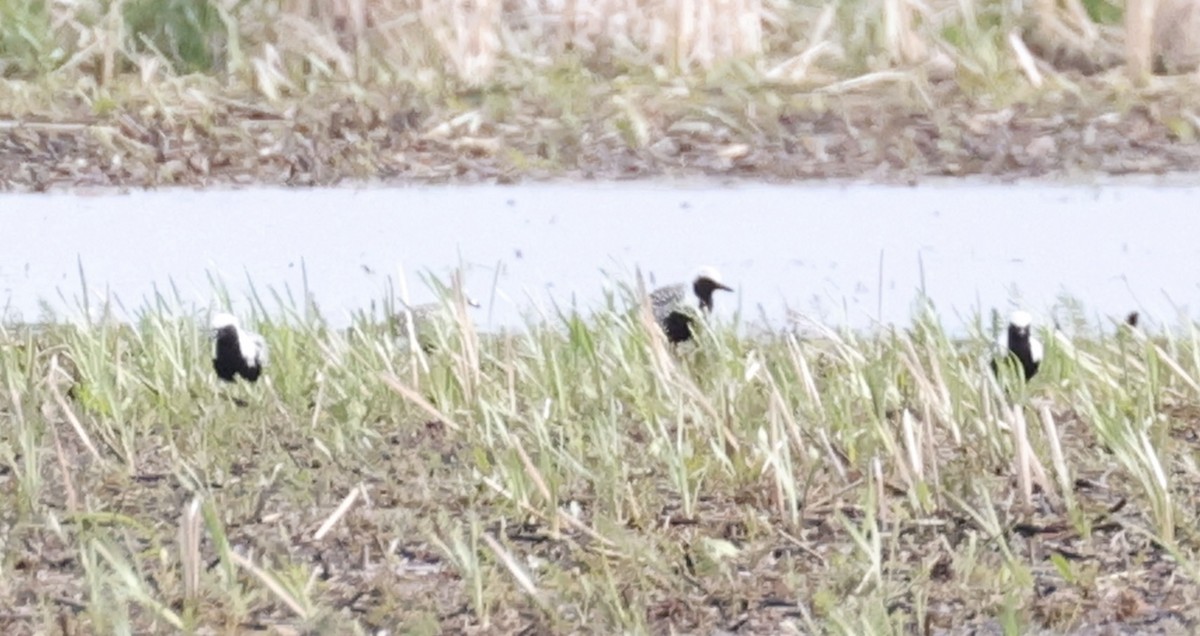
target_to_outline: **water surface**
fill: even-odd
[[[186,302],[205,309],[215,302],[209,274],[223,280],[244,312],[248,277],[259,288],[302,290],[304,270],[312,296],[332,323],[345,324],[350,312],[382,300],[403,271],[414,303],[434,297],[418,276],[422,270],[444,277],[462,263],[469,293],[485,302],[476,321],[490,327],[519,324],[524,313],[548,310],[552,303],[585,309],[601,305],[603,288],[614,278],[631,282],[636,267],[657,284],[686,280],[702,263],[717,266],[738,293],[718,297],[717,313],[783,324],[789,307],[831,323],[863,327],[878,322],[906,322],[919,290],[925,289],[952,330],[971,312],[1024,305],[1044,317],[1061,295],[1075,296],[1097,315],[1122,315],[1132,309],[1173,324],[1179,310],[1192,315],[1200,289],[1200,187],[1135,183],[1087,186],[943,184],[912,187],[859,186],[673,185],[641,183],[339,189],[163,190],[101,195],[43,194],[0,195],[0,302],[12,317],[35,320],[42,300],[69,318],[78,308],[60,299],[80,297],[79,264],[84,268],[93,302],[107,292],[132,310],[173,282]]]

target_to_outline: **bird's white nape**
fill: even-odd
[[[268,351],[265,340],[261,335],[254,333],[239,331],[239,347],[244,358],[249,362],[255,362],[261,366],[266,366],[269,358]]]
[[[1038,338],[1031,336],[1029,340],[1030,348],[1030,357],[1033,362],[1039,363],[1043,360],[1044,349],[1042,343]]]

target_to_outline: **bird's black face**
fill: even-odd
[[[712,310],[713,294],[716,290],[734,291],[732,288],[706,277],[699,277],[694,283],[693,290],[699,300],[701,308],[708,310]]]
[[[1011,324],[1008,327],[1008,348],[1018,355],[1027,355],[1030,350],[1030,325],[1018,326]]]
[[[235,327],[231,325],[221,327],[211,330],[211,338],[215,340],[235,339],[237,335],[237,332]]]

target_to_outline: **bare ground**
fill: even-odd
[[[428,538],[428,524],[440,514],[458,518],[468,506],[455,458],[477,451],[449,438],[439,421],[402,427],[378,452],[346,466],[331,462],[301,434],[294,439],[276,433],[235,454],[228,473],[208,476],[208,489],[221,501],[230,547],[245,555],[312,567],[312,597],[328,609],[301,625],[286,605],[270,595],[247,594],[249,620],[226,626],[228,633],[350,633],[353,623],[372,632],[401,628],[403,633],[541,634],[606,632],[603,624],[589,628],[585,607],[555,607],[561,620],[553,626],[529,599],[512,595],[482,624],[471,607],[468,585]],[[1078,524],[1064,516],[1060,502],[1042,492],[1032,515],[1017,511],[1015,479],[1006,471],[976,477],[993,496],[1002,535],[993,536],[968,514],[951,512],[953,505],[919,518],[906,518],[899,503],[894,517],[880,520],[890,549],[881,576],[901,592],[878,610],[920,634],[1004,634],[997,617],[1008,602],[1019,608],[1021,624],[1045,634],[1190,634],[1200,627],[1200,586],[1142,528],[1150,523],[1148,510],[1138,508],[1138,487],[1107,462],[1085,424],[1072,412],[1059,412],[1066,452],[1075,472],[1074,495],[1089,517]],[[833,605],[864,592],[868,581],[839,571],[854,542],[842,520],[864,522],[868,511],[838,494],[863,485],[863,476],[846,488],[833,483],[837,476],[818,474],[806,500],[800,527],[780,518],[766,488],[701,499],[697,515],[687,518],[669,505],[630,523],[624,532],[655,537],[677,561],[655,564],[649,583],[629,587],[655,633],[756,634],[797,633],[802,615],[820,620]],[[63,421],[64,460],[75,468],[59,499],[39,502],[59,515],[70,533],[87,537],[89,526],[125,536],[123,548],[145,560],[132,564],[150,575],[162,567],[163,550],[174,551],[181,514],[194,493],[172,474],[164,448],[144,447],[136,475],[100,467],[69,435]],[[44,526],[12,526],[13,510],[0,513],[9,554],[9,573],[0,584],[0,629],[14,636],[54,621],[65,634],[88,633],[88,577],[76,551]],[[524,562],[582,577],[605,563],[605,548],[574,531],[556,532],[532,519],[499,519],[486,527]],[[327,510],[359,483],[371,494],[322,541],[311,538]],[[1006,549],[1028,571],[1027,595],[1011,599],[995,597],[992,577],[1005,570]],[[309,475],[316,502],[290,501],[274,474],[281,461],[286,473]],[[708,538],[728,541],[740,550],[736,561],[716,567],[698,547]],[[231,610],[208,596],[200,606],[200,624],[219,626]],[[1193,500],[1200,487],[1193,470],[1172,474],[1178,497]],[[1178,427],[1176,456],[1182,459],[1200,449],[1200,441],[1189,427]],[[183,611],[182,591],[170,574],[153,595],[173,599],[172,610]],[[0,494],[9,501],[19,500],[14,475],[0,469]],[[137,628],[162,629],[151,613],[134,610]],[[200,545],[211,572],[220,565],[211,539]],[[973,460],[948,454],[940,460],[946,473]],[[92,512],[74,517],[72,496],[88,501]],[[889,483],[885,489],[894,498],[905,498],[905,488]],[[1184,546],[1200,540],[1185,522]],[[575,498],[586,511],[590,494],[580,491]]]
[[[938,176],[979,176],[992,178],[1061,177],[1081,180],[1098,175],[1163,174],[1200,169],[1200,146],[1194,142],[1200,118],[1189,99],[1190,79],[1139,92],[1108,79],[1080,78],[1070,88],[1035,92],[1015,86],[1003,106],[993,97],[973,97],[949,80],[916,88],[906,81],[885,82],[843,94],[805,93],[758,86],[712,89],[649,88],[623,92],[595,86],[530,94],[500,88],[433,98],[407,91],[341,97],[334,91],[272,105],[219,95],[170,107],[138,95],[95,115],[95,103],[61,98],[51,107],[0,113],[0,190],[36,191],[73,186],[155,187],[254,184],[308,186],[367,181],[387,183],[503,183],[549,179],[620,179],[666,177],[745,178],[774,181],[845,179],[900,183]]]

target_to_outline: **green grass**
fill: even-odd
[[[1076,312],[1071,339],[1043,331],[1049,349],[1043,370],[1027,387],[1010,376],[994,382],[984,362],[993,327],[978,319],[969,338],[951,338],[930,312],[918,311],[910,328],[861,333],[830,329],[807,339],[782,331],[745,336],[735,323],[714,321],[693,347],[669,348],[625,286],[594,314],[555,316],[510,333],[478,333],[458,302],[447,300],[432,355],[410,347],[394,325],[359,316],[348,329],[331,329],[313,309],[270,294],[284,310],[270,312],[255,298],[255,324],[272,347],[272,364],[258,385],[219,385],[211,372],[204,318],[162,299],[138,312],[135,324],[91,323],[0,329],[0,603],[0,622],[23,632],[238,632],[265,628],[277,633],[434,633],[472,628],[501,634],[532,627],[553,633],[778,632],[784,624],[807,633],[897,633],[986,623],[1013,633],[1170,618],[1168,609],[1195,620],[1196,570],[1197,422],[1200,418],[1200,331],[1191,324],[1153,335],[1091,324]]]

